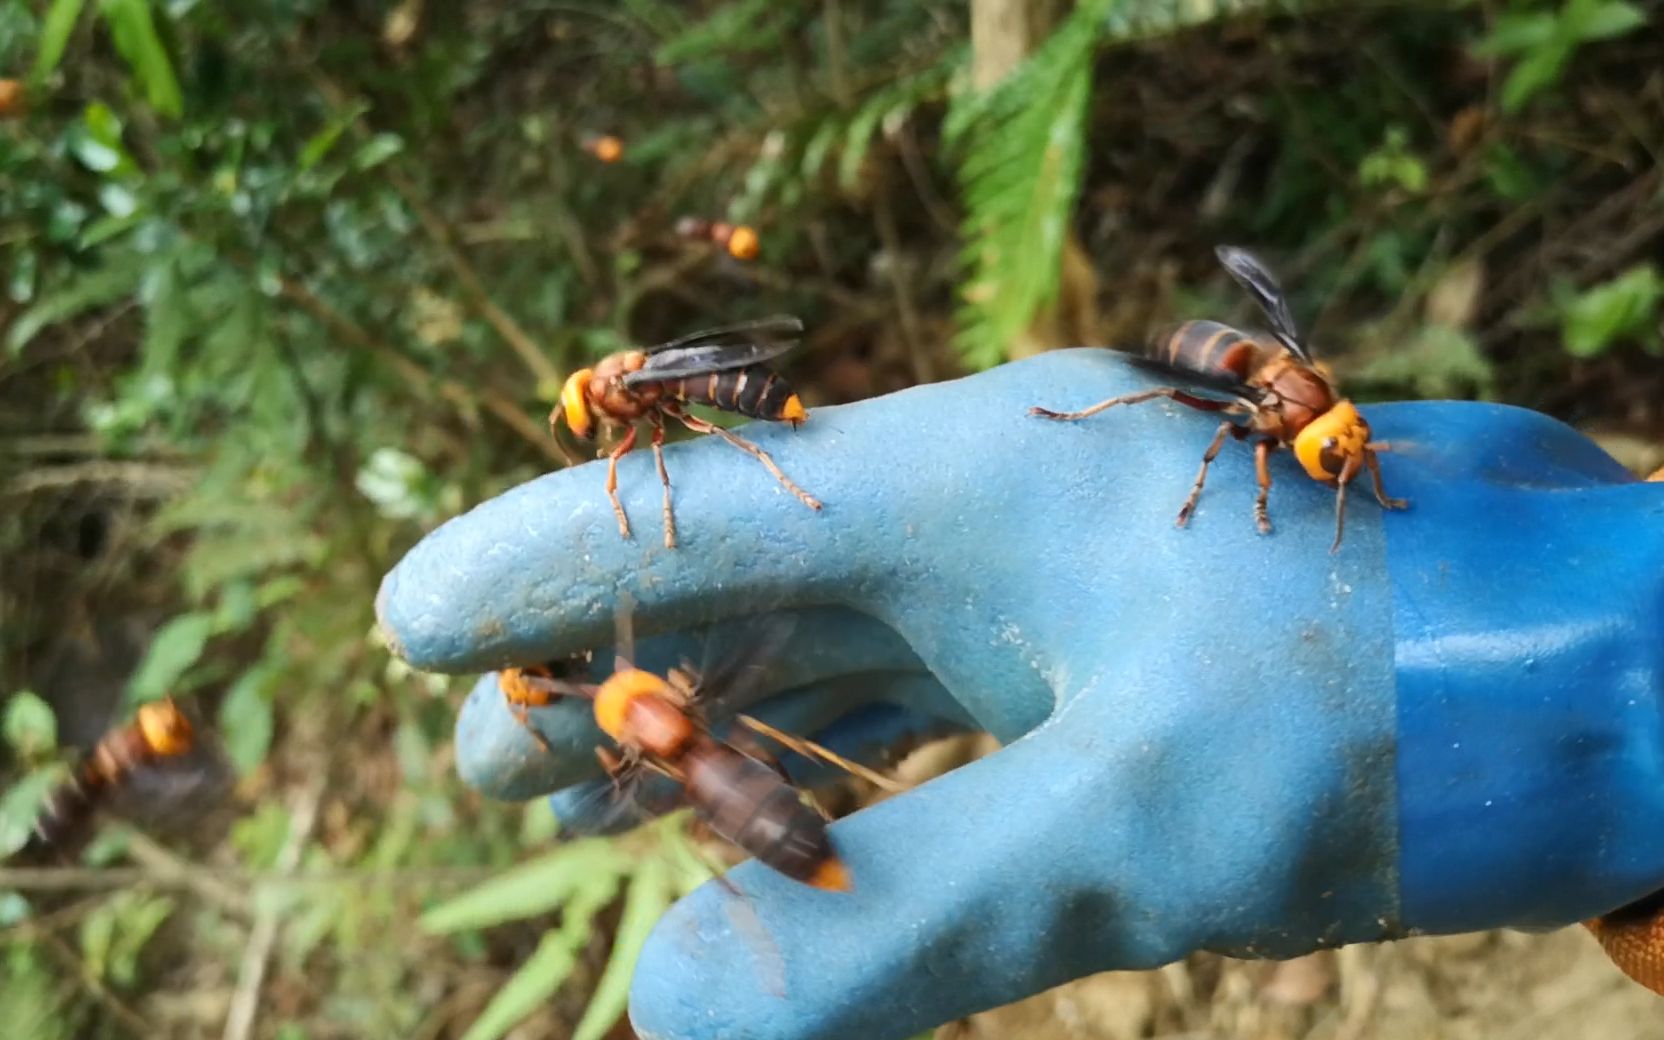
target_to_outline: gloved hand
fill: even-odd
[[[1110,351],[1068,350],[852,406],[816,410],[800,432],[753,423],[746,430],[826,509],[810,513],[744,454],[712,439],[667,452],[683,546],[667,552],[652,526],[660,490],[647,452],[620,465],[620,491],[640,530],[621,541],[595,465],[548,475],[496,498],[433,533],[387,577],[379,602],[383,628],[414,666],[463,673],[608,645],[618,593],[629,593],[645,634],[679,632],[760,609],[810,608],[779,683],[799,728],[811,732],[852,707],[892,733],[957,718],[991,731],[1008,745],[994,755],[838,823],[831,832],[855,882],[850,894],[818,892],[747,862],[731,874],[780,956],[771,969],[720,887],[707,885],[671,910],[646,945],[632,986],[631,1017],[643,1037],[894,1038],[1100,970],[1154,968],[1199,949],[1282,958],[1337,944],[1504,926],[1555,927],[1608,911],[1664,884],[1664,488],[1640,483],[1574,430],[1529,411],[1481,404],[1419,403],[1366,408],[1377,435],[1395,446],[1383,460],[1387,490],[1412,504],[1388,515],[1356,487],[1343,546],[1332,556],[1333,494],[1275,455],[1269,537],[1254,530],[1252,452],[1227,443],[1188,529],[1173,522],[1216,420],[1165,402],[1114,409],[1077,424],[1031,418],[1031,404],[1070,410],[1148,384]],[[519,798],[593,775],[587,704],[559,704],[534,716],[555,749],[548,755],[512,720],[489,676],[463,711],[457,745],[464,778],[488,793]]]

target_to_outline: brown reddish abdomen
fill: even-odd
[[[1268,346],[1237,329],[1218,322],[1199,320],[1185,323],[1170,331],[1153,345],[1152,353],[1157,359],[1177,367],[1201,373],[1245,380],[1268,351]]]
[[[795,880],[808,882],[826,862],[834,858],[824,819],[802,802],[796,789],[770,768],[709,738],[698,745],[684,760],[686,794],[691,805],[716,833],[775,870]]]

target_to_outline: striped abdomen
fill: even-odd
[[[825,820],[802,801],[797,790],[769,767],[707,737],[683,759],[686,796],[696,812],[718,834],[773,869],[793,879],[823,887],[840,887],[821,883],[839,863],[828,839]]]
[[[1249,334],[1218,322],[1199,320],[1185,323],[1172,330],[1152,345],[1151,354],[1159,360],[1178,367],[1201,373],[1245,379],[1254,367],[1258,356],[1266,349],[1266,345]]]
[[[796,394],[785,379],[764,365],[754,366],[668,380],[661,385],[667,396],[691,403],[704,404],[752,418],[775,421],[792,420],[794,411],[801,417],[801,405],[796,403]]]

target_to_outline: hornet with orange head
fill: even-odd
[[[189,719],[171,699],[141,705],[133,721],[106,734],[76,765],[68,778],[46,796],[21,855],[34,858],[49,852],[62,852],[82,834],[96,812],[141,768],[188,755],[195,745],[195,735]]]
[[[558,405],[549,415],[552,434],[562,418],[578,439],[592,443],[600,426],[623,427],[627,431],[610,453],[606,488],[623,538],[631,537],[629,521],[617,495],[617,463],[635,444],[638,422],[647,421],[653,428],[652,445],[664,494],[665,547],[677,547],[669,479],[663,456],[665,417],[673,418],[697,433],[713,433],[758,459],[780,484],[811,509],[820,510],[822,504],[790,480],[760,446],[687,412],[686,405],[703,404],[752,418],[788,422],[795,427],[808,417],[800,399],[783,377],[772,371],[766,363],[794,347],[803,329],[797,318],[779,316],[702,331],[659,345],[617,353],[571,375],[564,384]]]
[[[1114,397],[1073,413],[1033,407],[1029,414],[1064,421],[1081,420],[1112,407],[1166,398],[1199,410],[1222,412],[1227,416],[1216,431],[1176,523],[1184,527],[1195,509],[1210,466],[1229,435],[1239,439],[1254,437],[1258,489],[1253,516],[1262,535],[1271,531],[1267,502],[1272,481],[1268,459],[1280,447],[1289,447],[1310,478],[1336,489],[1336,532],[1331,552],[1338,550],[1343,535],[1347,488],[1361,470],[1368,468],[1376,500],[1386,509],[1403,509],[1408,502],[1385,495],[1377,454],[1391,449],[1387,443],[1372,441],[1370,427],[1352,402],[1341,397],[1296,330],[1284,293],[1269,270],[1254,255],[1234,247],[1219,247],[1215,252],[1227,271],[1255,300],[1271,326],[1269,334],[1250,333],[1213,321],[1189,321],[1156,343],[1152,357],[1134,359],[1133,364],[1177,384]]]
[[[714,736],[704,718],[713,703],[744,698],[745,674],[756,674],[755,664],[785,637],[781,626],[698,676],[690,669],[673,669],[666,677],[634,666],[629,608],[622,606],[617,617],[617,657],[613,674],[598,685],[578,684],[532,675],[525,681],[548,694],[591,698],[596,724],[618,749],[597,748],[597,755],[612,781],[615,806],[630,806],[643,775],[650,771],[669,778],[681,787],[684,799],[713,832],[776,871],[817,888],[842,892],[850,887],[848,871],[831,846],[825,818],[810,806],[759,746],[742,751],[736,743]],[[895,783],[819,745],[787,734],[748,716],[737,715],[737,722],[807,757],[821,759],[892,791]]]
[[[707,220],[692,216],[680,218],[674,227],[677,236],[691,241],[710,242],[722,249],[736,260],[747,261],[755,260],[760,252],[760,237],[757,231],[749,225]]]

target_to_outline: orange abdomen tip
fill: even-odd
[[[787,398],[781,410],[780,418],[784,421],[794,423],[800,423],[806,419],[806,411],[798,395],[794,393]]]
[[[1636,982],[1657,994],[1664,995],[1664,914],[1623,918],[1611,916],[1583,922],[1595,936],[1603,950],[1623,973]]]
[[[821,862],[806,882],[812,887],[827,891],[846,892],[851,890],[852,885],[848,870],[841,860],[834,856]]]
[[[1649,482],[1664,482],[1664,467],[1661,467],[1649,475],[1646,479]]]

